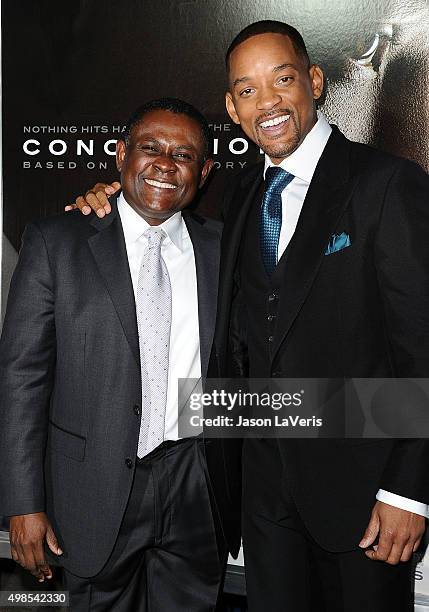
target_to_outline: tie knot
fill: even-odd
[[[166,236],[166,232],[162,228],[156,227],[150,227],[144,232],[144,236],[146,236],[148,243],[149,248],[154,247],[160,247],[162,242]]]
[[[274,166],[271,166],[267,168],[265,175],[265,192],[274,193],[281,193],[292,180],[293,180],[294,176],[282,168]]]

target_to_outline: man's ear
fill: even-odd
[[[239,124],[240,124],[240,121],[234,105],[232,94],[228,90],[225,95],[225,99],[226,107],[228,113],[234,123]]]
[[[322,70],[320,66],[315,64],[310,67],[309,72],[313,94],[313,98],[316,100],[322,96],[324,85],[324,75]]]
[[[124,141],[122,140],[118,140],[116,146],[116,163],[117,169],[120,173],[121,172],[126,152],[126,145]]]
[[[214,160],[210,158],[205,161],[201,171],[201,176],[200,180],[199,187],[200,188],[204,185],[214,165]]]

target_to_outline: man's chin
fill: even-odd
[[[278,143],[274,144],[270,143],[259,143],[260,147],[269,158],[274,161],[278,161],[279,164],[282,159],[287,157],[296,150],[299,145],[295,143]]]
[[[152,224],[157,225],[168,219],[170,217],[176,212],[180,209],[175,206],[148,206],[146,203],[131,201],[130,204],[135,211],[149,223]]]
[[[284,149],[286,150],[277,151],[273,151],[267,150],[267,155],[271,158],[276,160],[280,160],[280,161],[289,155],[292,151],[289,149]]]
[[[146,217],[152,219],[163,222],[164,221],[171,217],[171,216],[177,212],[177,208],[173,208],[171,209],[161,210],[163,211],[157,210],[145,209],[144,213]]]

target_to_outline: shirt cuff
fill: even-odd
[[[409,511],[416,514],[429,518],[429,507],[427,504],[410,499],[381,489],[377,492],[376,498],[377,500],[398,508]]]

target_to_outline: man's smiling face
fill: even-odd
[[[296,51],[289,37],[275,33],[266,33],[253,36],[240,44],[232,51],[229,60],[229,90],[226,94],[226,104],[228,112],[234,122],[240,124],[245,134],[265,152],[274,163],[279,163],[299,146],[316,122],[315,100],[320,97],[323,89],[323,73],[318,66],[309,66],[307,60]]]
[[[199,187],[203,185],[214,163],[211,159],[204,160],[205,144],[201,129],[197,122],[189,116],[164,110],[155,110],[146,113],[131,131],[128,144],[119,140],[117,147],[117,166],[121,173],[121,181],[125,198],[130,205],[151,225],[158,225],[176,212],[183,209],[193,200]]]

